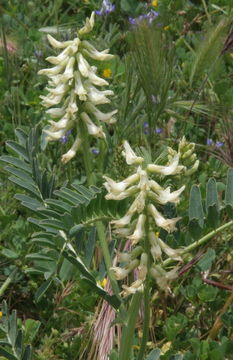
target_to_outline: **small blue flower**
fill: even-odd
[[[210,146],[213,145],[214,145],[214,143],[212,139],[208,138],[206,142],[206,144]]]
[[[217,148],[224,146],[224,142],[218,141],[217,141],[215,145],[217,146],[215,147],[219,147]]]
[[[145,135],[148,135],[149,133],[149,129],[144,129],[144,131],[143,131]]]
[[[93,148],[91,151],[93,154],[98,155],[100,152],[98,148]]]
[[[163,129],[161,128],[156,128],[155,131],[156,134],[161,134],[163,131]]]
[[[71,129],[67,131],[65,135],[60,138],[59,141],[63,144],[67,143],[69,135],[72,133],[72,129]]]
[[[150,128],[149,127],[149,123],[148,122],[144,122],[143,124],[143,128],[146,129]]]
[[[100,10],[96,10],[95,13],[100,16],[102,16],[107,15],[115,10],[115,5],[110,2],[112,1],[107,0],[103,0],[102,5]]]
[[[129,17],[129,19],[128,19],[130,24],[133,25],[139,25],[143,20],[147,20],[150,25],[154,19],[158,17],[159,13],[153,10],[149,10],[151,11],[146,14],[143,14],[136,18]]]
[[[35,49],[34,54],[37,58],[39,58],[43,57],[43,52],[40,50],[36,50]]]

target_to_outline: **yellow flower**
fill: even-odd
[[[2,311],[0,311],[0,319],[1,319],[3,315]]]
[[[102,281],[98,280],[100,281],[97,281],[98,285],[99,285],[103,288],[105,288],[107,281],[107,280],[105,277]]]
[[[153,7],[157,7],[158,5],[158,0],[152,0],[151,4]]]
[[[229,56],[233,58],[233,53],[228,54],[231,55]]]
[[[163,28],[164,31],[170,30],[168,29],[170,28],[169,25],[165,26]]]
[[[110,78],[112,74],[112,72],[110,68],[105,68],[107,69],[104,69],[102,73],[103,77],[108,78]]]

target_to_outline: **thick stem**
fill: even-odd
[[[229,222],[210,232],[206,235],[185,248],[182,252],[181,255],[182,255],[186,254],[202,245],[212,238],[212,237],[225,230],[233,225],[233,220],[229,221]],[[163,263],[164,266],[168,265],[174,261],[172,258],[167,258]]]
[[[112,267],[112,263],[111,256],[109,252],[108,242],[106,240],[105,229],[103,224],[101,223],[103,222],[97,222],[96,224],[98,236],[105,263],[107,272],[110,280],[113,292],[120,300],[119,292],[120,293],[119,287],[117,282],[114,277],[113,277],[111,272],[110,269]]]
[[[141,360],[143,359],[146,348],[146,346],[148,339],[149,334],[150,314],[150,288],[149,281],[147,278],[144,291],[144,310],[143,329],[143,334],[142,338],[139,352],[137,358],[137,360]]]
[[[141,304],[142,293],[140,292],[136,292],[133,296],[129,309],[129,312],[127,324],[124,327],[121,338],[120,351],[119,356],[119,360],[128,360],[132,357],[130,357],[132,349],[135,328],[139,310],[140,302]]]
[[[149,235],[149,225],[148,220],[147,220],[145,226],[145,230],[146,234],[145,233],[144,249],[146,253],[148,258],[147,269],[147,277],[145,281],[144,290],[144,310],[143,329],[143,333],[139,352],[137,358],[137,360],[142,360],[144,356],[144,354],[146,350],[146,346],[148,339],[149,334],[150,316],[150,287],[148,274],[151,266],[151,256],[150,252]],[[150,217],[147,214],[147,219]]]

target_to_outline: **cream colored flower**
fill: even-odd
[[[126,163],[129,165],[135,164],[136,165],[140,164],[145,160],[141,157],[138,157],[134,152],[127,141],[123,141],[124,151],[122,151],[122,153],[126,160]]]
[[[175,224],[181,219],[180,217],[169,219],[165,219],[157,210],[154,205],[150,204],[147,206],[149,214],[154,218],[154,220],[157,225],[157,226],[161,227],[170,233],[171,232],[175,231],[176,229]]]
[[[112,90],[102,90],[96,87],[108,86],[108,82],[104,79],[97,75],[97,67],[90,64],[86,57],[93,58],[99,61],[107,60],[114,57],[108,53],[109,49],[99,52],[87,41],[81,38],[93,29],[94,23],[94,11],[89,19],[87,18],[84,26],[78,33],[75,39],[63,42],[55,39],[49,34],[48,39],[49,43],[56,49],[62,49],[61,53],[56,56],[50,56],[46,59],[49,63],[55,65],[51,68],[39,70],[39,74],[49,77],[47,89],[48,94],[45,96],[41,96],[43,106],[49,109],[45,111],[52,119],[48,120],[52,127],[44,131],[48,134],[47,139],[49,141],[58,140],[64,136],[69,129],[75,127],[77,134],[82,133],[82,127],[80,122],[84,122],[88,134],[97,138],[105,139],[105,134],[99,123],[102,122],[109,124],[113,124],[117,121],[113,116],[117,112],[116,110],[106,113],[104,113],[96,108],[96,105],[111,103],[108,97],[114,94]],[[64,163],[71,159],[76,151],[72,149],[62,158]]]

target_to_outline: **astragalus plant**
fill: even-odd
[[[90,33],[94,26],[94,19],[95,13],[93,12],[90,18],[86,19],[85,26],[78,31],[76,39],[61,42],[48,35],[48,40],[51,46],[57,50],[62,50],[60,54],[56,56],[50,56],[46,60],[54,66],[51,68],[39,70],[39,75],[45,75],[49,78],[46,96],[41,96],[43,106],[48,109],[46,111],[50,118],[50,128],[43,131],[47,134],[47,141],[53,141],[65,138],[71,129],[75,132],[73,146],[62,157],[62,162],[66,163],[75,156],[76,152],[80,149],[81,144],[86,141],[86,133],[97,138],[105,139],[105,134],[100,123],[113,124],[116,120],[113,116],[118,110],[104,113],[96,107],[99,105],[110,103],[108,97],[114,94],[112,90],[100,90],[98,87],[107,86],[109,82],[97,75],[97,67],[89,64],[90,60],[103,61],[112,59],[113,55],[110,54],[108,49],[99,52],[89,41],[85,40],[86,35]]]
[[[178,217],[168,219],[163,216],[162,212],[163,206],[169,203],[179,204],[181,194],[185,188],[185,184],[178,189],[172,192],[170,186],[163,186],[166,182],[166,177],[189,173],[195,170],[198,165],[198,160],[195,159],[194,148],[194,144],[188,144],[184,138],[180,143],[178,151],[169,148],[168,162],[166,165],[146,164],[144,158],[136,155],[127,141],[124,141],[124,149],[123,154],[127,164],[132,167],[132,174],[121,182],[117,182],[106,176],[104,185],[108,192],[105,199],[112,200],[119,200],[128,199],[129,207],[126,213],[121,219],[111,221],[114,232],[118,236],[124,238],[129,241],[129,251],[118,254],[119,260],[123,265],[120,267],[111,267],[117,280],[123,280],[133,269],[138,269],[137,278],[130,286],[123,285],[123,293],[125,296],[139,291],[143,291],[145,281],[148,276],[154,278],[158,284],[163,290],[167,290],[167,284],[169,279],[175,278],[175,271],[165,272],[161,267],[163,253],[178,261],[182,260],[179,254],[179,250],[173,250],[160,239],[158,235],[160,227],[170,233],[176,231],[176,225],[180,218]],[[191,157],[195,160],[188,170],[186,166],[182,165],[182,161]]]

